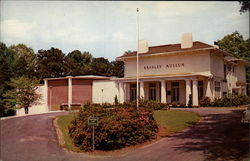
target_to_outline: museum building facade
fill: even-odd
[[[174,102],[188,105],[189,99],[192,99],[192,106],[199,106],[199,100],[206,96],[212,99],[221,97],[229,93],[246,94],[246,77],[245,68],[248,63],[245,60],[239,59],[226,52],[221,50],[217,47],[198,41],[192,42],[192,34],[182,34],[181,44],[173,44],[148,47],[147,42],[145,41],[140,41],[139,48],[139,94],[140,98],[148,100],[156,100],[164,103],[168,102],[169,103]],[[133,52],[131,53],[122,55],[116,59],[124,62],[124,78],[119,78],[113,79],[117,84],[120,102],[136,100],[137,56],[137,52]]]

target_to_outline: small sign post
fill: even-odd
[[[88,120],[88,125],[91,126],[92,126],[92,148],[94,153],[94,142],[95,144],[94,135],[94,126],[98,126],[99,122],[99,118],[97,117],[89,117]]]

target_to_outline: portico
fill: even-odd
[[[175,103],[189,105],[189,101],[191,98],[191,106],[198,106],[199,99],[206,95],[208,89],[205,87],[209,87],[208,82],[206,76],[197,75],[193,75],[187,74],[186,76],[164,77],[139,77],[139,95],[140,99],[149,100],[153,100],[158,101],[162,103]],[[136,99],[136,79],[130,78],[117,78],[116,81],[118,85],[119,89],[119,99],[121,103],[126,102],[132,101]]]

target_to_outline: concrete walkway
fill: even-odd
[[[64,113],[53,113],[30,116],[14,118],[13,119],[1,120],[1,147],[0,160],[7,161],[73,161],[99,160],[126,161],[193,161],[236,160],[240,160],[248,154],[249,150],[248,143],[249,143],[248,132],[249,129],[243,127],[240,123],[240,119],[242,110],[222,109],[198,108],[196,109],[177,109],[179,110],[192,111],[197,113],[204,117],[202,121],[193,127],[173,136],[164,138],[155,143],[135,150],[119,156],[91,156],[87,154],[75,153],[68,152],[59,147],[57,142],[55,130],[52,122],[55,116],[61,115]]]

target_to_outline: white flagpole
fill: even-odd
[[[139,68],[138,70],[139,66],[139,57],[138,59],[139,55],[138,57],[139,53],[139,8],[137,8],[137,28],[138,26],[137,30],[138,29],[137,33],[138,31],[137,40],[137,78],[136,93],[137,98],[136,96],[137,99],[136,102],[137,100],[136,104],[137,102],[136,106],[137,104],[137,111],[139,108],[139,75],[138,77],[139,73]]]

